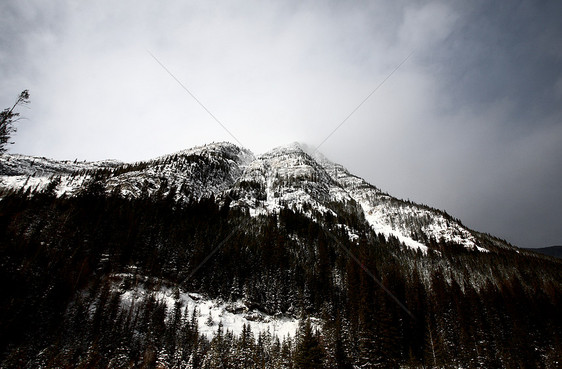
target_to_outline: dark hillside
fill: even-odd
[[[542,254],[559,258],[562,258],[562,246],[553,246],[549,247],[539,248],[529,249],[531,250]]]
[[[0,358],[3,367],[184,367],[193,368],[324,367],[328,368],[461,366],[466,367],[554,367],[560,358],[562,323],[562,269],[559,261],[523,256],[512,250],[483,253],[436,243],[427,255],[398,246],[398,240],[376,235],[355,216],[307,216],[289,208],[275,215],[253,217],[211,197],[181,205],[168,198],[125,199],[118,196],[107,196],[93,183],[78,197],[57,198],[48,193],[7,195],[0,202],[0,283],[3,291],[0,306]],[[193,292],[227,301],[243,300],[266,315],[302,318],[297,339],[250,334],[247,329],[240,337],[219,328],[215,337],[200,336],[193,312],[184,310],[180,302],[172,309],[149,293],[136,305],[122,304],[124,291],[139,290],[156,291],[164,286],[176,289],[178,294]],[[351,237],[338,223],[359,231],[359,238]],[[312,329],[307,317],[319,319],[320,329]],[[387,295],[377,281],[395,296]],[[120,289],[115,288],[116,279],[122,282]]]

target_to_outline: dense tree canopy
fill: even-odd
[[[205,198],[186,204],[175,204],[169,197],[130,199],[104,194],[93,181],[78,197],[56,197],[52,191],[6,194],[0,203],[0,281],[2,296],[0,303],[0,360],[2,367],[48,367],[273,368],[470,367],[555,367],[560,360],[562,323],[562,267],[554,258],[522,256],[515,251],[480,253],[438,244],[426,256],[398,246],[398,240],[378,235],[352,218],[344,220],[361,232],[359,241],[352,238],[328,216],[318,221],[288,208],[275,215],[252,217],[213,198]],[[227,301],[242,299],[266,314],[302,318],[297,338],[277,337],[245,327],[240,337],[220,327],[212,339],[199,334],[194,311],[186,311],[179,301],[172,309],[149,294],[141,302],[130,307],[122,303],[122,292],[115,288],[116,273],[128,272],[124,288],[134,289],[142,279],[144,289],[157,291],[161,285],[174,286],[180,291],[197,292]],[[376,279],[409,310],[402,309],[372,278]],[[354,254],[362,265],[350,258],[344,247]],[[222,246],[207,259],[220,242]],[[320,323],[313,327],[310,318]]]

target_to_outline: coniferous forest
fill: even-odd
[[[170,196],[141,196],[132,200],[106,193],[100,183],[93,181],[75,197],[56,196],[51,185],[40,192],[19,191],[6,194],[0,202],[0,366],[4,368],[442,368],[559,368],[562,363],[562,264],[558,260],[528,252],[494,247],[492,237],[488,237],[490,253],[476,252],[433,239],[428,254],[401,247],[398,239],[375,234],[362,220],[343,210],[338,216],[318,213],[314,219],[288,207],[275,214],[251,217],[245,209],[229,207],[229,200],[210,197],[178,203]],[[223,301],[243,300],[252,308],[268,315],[301,319],[296,337],[280,337],[270,332],[254,332],[246,325],[238,336],[219,324],[213,337],[202,335],[195,320],[196,312],[183,307],[179,299],[172,307],[148,292],[137,304],[123,304],[123,291],[138,288],[151,292],[166,287],[180,293],[192,292]],[[358,231],[358,237],[351,237],[342,224]]]

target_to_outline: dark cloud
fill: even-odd
[[[234,140],[150,57],[149,50],[245,145],[257,153],[296,140],[318,145],[413,50],[413,55],[319,150],[392,194],[442,208],[474,228],[496,234],[524,247],[562,243],[562,200],[556,185],[561,182],[562,25],[557,18],[562,6],[559,2],[417,1],[288,1],[229,1],[221,2],[171,1],[164,4],[135,0],[84,2],[61,0],[47,3],[31,0],[3,2],[0,6],[4,16],[0,28],[0,100],[6,107],[24,87],[32,91],[32,109],[24,113],[29,119],[21,125],[13,151],[58,158],[141,160],[211,141]]]
[[[460,25],[443,45],[440,52],[444,68],[447,70],[449,82],[448,88],[459,101],[484,105],[500,100],[510,100],[518,107],[516,115],[531,113],[544,114],[553,109],[557,98],[555,92],[557,82],[562,76],[562,24],[559,20],[562,4],[551,1],[545,2],[517,1],[515,2],[471,2],[472,8],[467,10]]]

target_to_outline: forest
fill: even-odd
[[[4,368],[428,368],[559,368],[562,362],[562,266],[559,259],[490,246],[491,253],[472,251],[434,239],[427,254],[401,246],[397,239],[375,234],[363,220],[343,210],[336,216],[317,213],[313,218],[287,206],[277,214],[251,216],[246,209],[231,207],[228,199],[209,197],[178,203],[171,194],[130,199],[106,192],[100,182],[92,181],[79,195],[57,197],[51,185],[41,192],[19,191],[4,194],[0,204],[0,366]],[[123,290],[115,288],[115,277],[127,273],[126,287],[157,291],[164,284],[180,293],[193,292],[224,301],[244,300],[255,309],[270,315],[300,318],[296,337],[279,337],[269,332],[252,332],[248,325],[239,336],[220,325],[212,337],[201,335],[193,316],[197,315],[178,302],[172,308],[149,293],[139,304],[128,306],[122,303]],[[353,229],[359,237],[351,237],[347,229]]]

